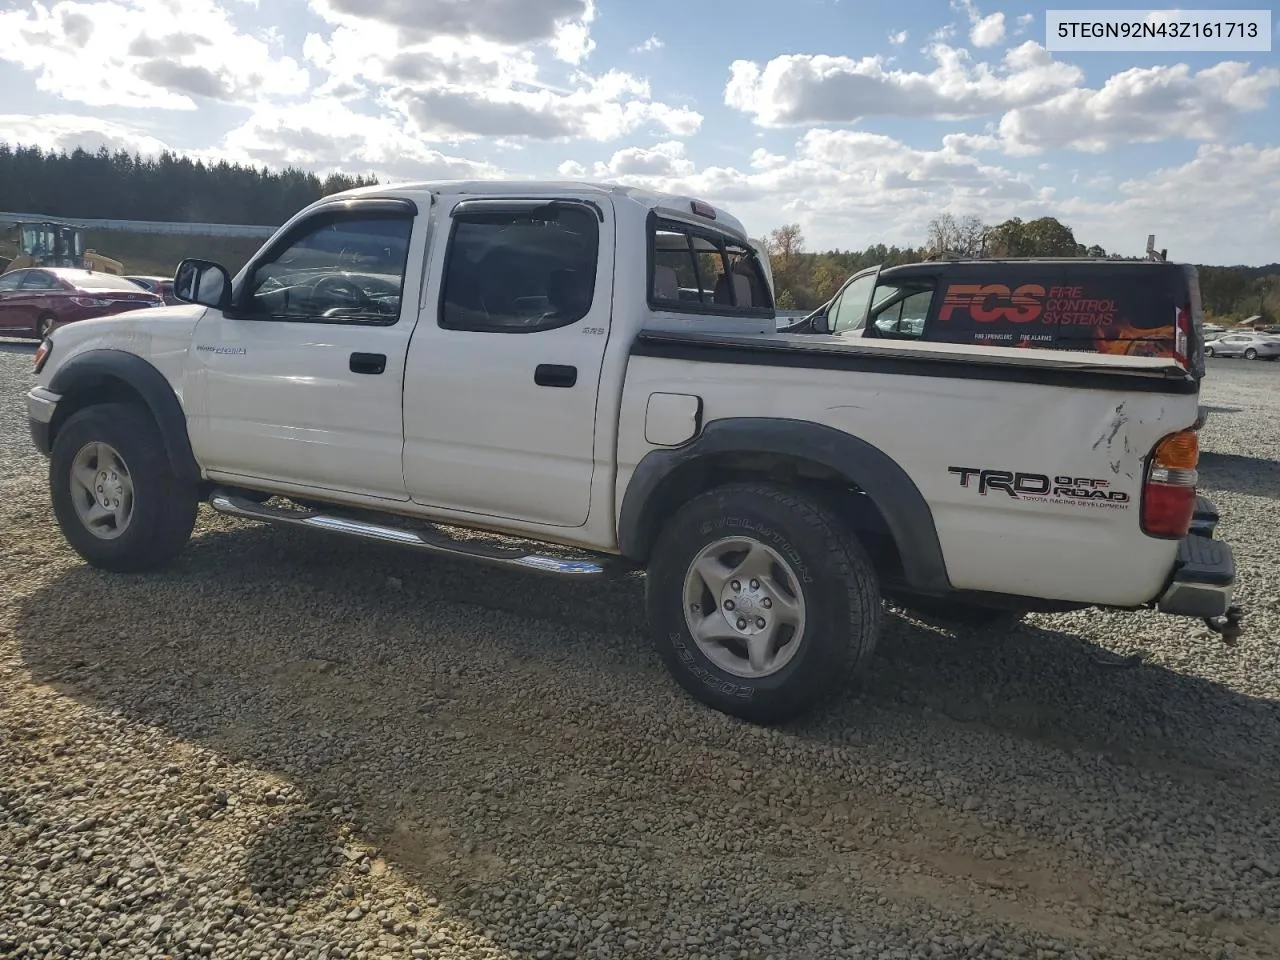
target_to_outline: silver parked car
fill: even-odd
[[[1280,339],[1272,335],[1253,332],[1229,334],[1205,343],[1205,355],[1211,357],[1242,357],[1249,360],[1259,359],[1276,360],[1280,355]]]

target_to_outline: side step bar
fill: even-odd
[[[575,579],[597,579],[617,576],[622,572],[603,560],[568,559],[536,554],[516,548],[458,541],[442,533],[419,532],[301,509],[295,510],[267,506],[223,490],[214,490],[208,501],[217,512],[230,516],[335,533],[360,539],[405,546],[437,555],[479,561],[495,565]]]

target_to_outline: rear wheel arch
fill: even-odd
[[[890,535],[904,579],[915,589],[929,593],[948,593],[951,588],[930,507],[909,475],[887,454],[862,439],[825,425],[782,418],[743,418],[712,421],[695,440],[677,448],[653,450],[639,462],[624,494],[619,519],[619,548],[624,557],[642,563],[648,559],[661,524],[690,498],[718,484],[752,476],[777,478],[788,473],[804,485],[839,493],[838,483],[864,492]]]
[[[75,413],[90,406],[107,403],[127,403],[140,406],[147,411],[158,427],[168,460],[176,476],[186,481],[199,482],[200,471],[190,444],[184,411],[170,384],[160,371],[142,357],[119,350],[100,349],[86,352],[73,357],[57,370],[47,388],[60,396],[55,416],[50,425],[49,445],[55,443],[58,430]]]

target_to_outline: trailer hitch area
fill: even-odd
[[[1219,635],[1223,643],[1229,646],[1235,646],[1243,631],[1241,624],[1244,609],[1238,604],[1231,604],[1224,617],[1215,617],[1203,618],[1204,625]]]

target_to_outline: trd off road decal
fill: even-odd
[[[949,466],[948,472],[959,477],[960,487],[975,490],[979,495],[1002,494],[1018,500],[1078,506],[1086,506],[1116,509],[1127,509],[1132,498],[1124,491],[1113,489],[1110,482],[1104,479],[1063,475],[1052,476],[1039,473],[968,467]]]
[[[1127,276],[1070,286],[1043,283],[955,282],[945,285],[932,339],[977,344],[1083,350],[1126,355],[1171,356],[1175,345],[1176,311],[1170,299],[1153,290],[1151,283],[1136,285]]]

